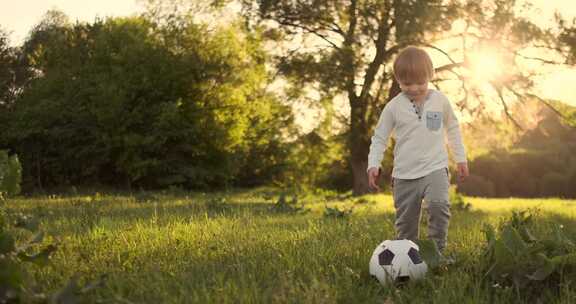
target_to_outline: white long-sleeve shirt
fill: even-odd
[[[434,171],[448,166],[448,156],[445,139],[447,138],[448,144],[456,162],[466,162],[466,153],[462,140],[458,121],[447,97],[438,90],[430,89],[427,99],[423,103],[420,118],[409,98],[403,93],[398,94],[387,104],[382,112],[372,138],[368,160],[368,169],[375,167],[379,168],[391,134],[392,132],[396,140],[394,151],[394,161],[392,177],[400,179],[413,179],[422,177]]]

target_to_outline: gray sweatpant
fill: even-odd
[[[422,205],[422,198],[426,203],[429,217],[428,226],[428,237],[436,242],[437,246],[441,250],[445,249],[446,244],[449,220],[451,215],[448,190],[449,188],[449,180],[448,171],[445,167],[431,173],[423,177],[415,179],[393,179],[393,190],[394,204],[396,211],[396,219],[395,224],[398,239],[405,239],[414,240],[418,239],[419,233],[419,227]]]

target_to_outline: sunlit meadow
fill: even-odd
[[[559,223],[571,238],[576,232],[576,201],[556,199],[498,199],[464,198],[472,205],[471,210],[453,207],[447,254],[455,258],[456,263],[440,271],[430,272],[424,281],[401,287],[382,287],[368,273],[368,261],[373,250],[382,240],[393,238],[393,209],[391,195],[376,195],[359,198],[336,194],[298,196],[298,204],[306,209],[292,212],[280,212],[274,208],[280,193],[271,190],[260,189],[227,193],[205,194],[197,193],[99,194],[21,198],[8,201],[9,212],[31,214],[41,219],[41,229],[58,244],[58,249],[52,258],[50,267],[38,268],[31,266],[30,271],[47,290],[58,290],[76,275],[82,283],[102,279],[102,285],[89,293],[87,299],[91,302],[138,303],[439,303],[489,303],[521,301],[512,289],[492,285],[485,280],[480,261],[486,242],[483,232],[484,224],[496,226],[514,210],[533,210],[536,215],[537,235],[544,236],[552,224]],[[576,293],[565,285],[557,288],[542,290],[541,303],[575,303]],[[342,217],[326,215],[327,207],[352,212]]]

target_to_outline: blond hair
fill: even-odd
[[[420,48],[412,46],[408,46],[399,53],[394,62],[393,69],[394,75],[397,81],[403,83],[410,83],[414,82],[419,83],[430,81],[434,75],[434,70],[432,62],[426,51]]]

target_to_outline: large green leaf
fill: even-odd
[[[502,235],[502,240],[507,248],[515,255],[519,255],[524,253],[527,249],[527,245],[522,238],[518,232],[514,227],[508,225],[503,228]]]
[[[6,254],[14,251],[15,249],[15,241],[13,237],[9,232],[5,231],[1,232],[0,233],[0,254]]]
[[[544,254],[540,253],[536,255],[541,264],[535,272],[530,275],[526,276],[532,280],[541,281],[545,279],[556,270],[556,269],[558,262],[555,262],[547,257]]]
[[[444,260],[435,242],[431,240],[417,240],[416,242],[419,247],[420,254],[423,260],[425,261],[429,268],[434,269],[441,265]]]
[[[493,265],[491,269],[491,275],[498,277],[508,274],[515,269],[516,265],[516,260],[514,255],[512,251],[506,246],[502,240],[496,240],[494,244],[494,258]]]
[[[560,268],[566,267],[570,267],[572,269],[576,269],[576,251],[565,255],[556,256],[552,258],[551,259],[554,264]]]
[[[33,236],[29,241],[19,246],[18,245],[17,251],[19,252],[23,252],[36,245],[40,243],[41,243],[44,238],[44,234],[43,232],[39,232]]]
[[[494,253],[494,245],[496,240],[496,236],[494,228],[490,225],[489,224],[485,224],[482,231],[484,232],[487,241],[487,245],[485,253],[485,255],[490,261],[493,257]]]
[[[526,226],[522,226],[518,228],[518,231],[520,235],[525,242],[529,242],[530,243],[538,241]]]
[[[18,257],[23,261],[34,263],[41,266],[44,266],[48,264],[51,256],[57,249],[57,246],[53,244],[50,244],[36,254],[32,255],[28,255],[24,253],[22,253],[18,254]]]
[[[81,303],[80,292],[80,288],[77,283],[78,279],[76,276],[71,278],[66,286],[54,294],[50,302],[53,304],[72,304]]]
[[[20,228],[28,230],[33,232],[37,230],[38,230],[40,224],[38,220],[35,218],[29,215],[19,214],[16,219],[14,226]]]
[[[532,282],[539,282],[548,280],[552,274],[574,268],[565,266],[576,266],[576,253],[574,249],[572,240],[566,236],[559,226],[555,226],[549,238],[540,240],[529,231],[528,226],[533,217],[526,212],[514,212],[509,220],[501,224],[498,235],[489,227],[484,229],[488,245],[485,257],[489,263],[489,267],[486,273],[493,279],[508,286],[512,283],[518,295],[529,286],[533,286]]]
[[[4,256],[5,257],[0,257],[0,286],[5,286],[10,287],[15,289],[20,287],[24,279],[24,275],[23,271],[18,263],[12,258]]]
[[[576,246],[572,240],[571,239],[567,237],[562,228],[562,226],[558,225],[554,225],[553,227],[553,231],[552,235],[555,242],[563,246],[565,250],[569,251],[573,251],[576,250]]]

